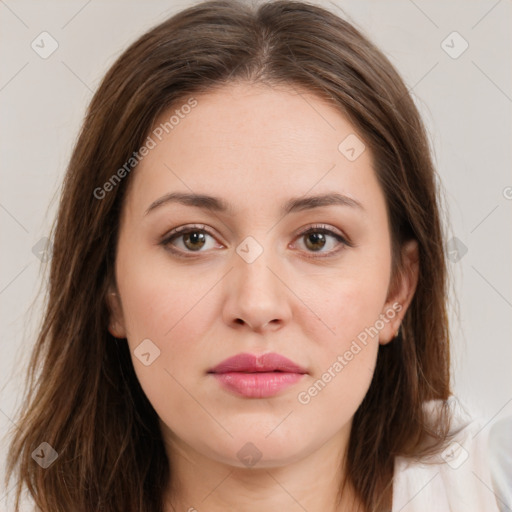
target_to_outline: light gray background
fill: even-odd
[[[353,0],[333,3],[317,1],[357,25],[388,55],[408,84],[427,125],[441,182],[445,190],[450,223],[449,232],[467,246],[467,253],[457,262],[448,262],[454,281],[451,314],[452,327],[454,391],[473,412],[491,423],[512,412],[512,280],[511,276],[512,232],[511,118],[512,6],[510,0],[460,1],[422,1],[418,0],[374,1]],[[28,312],[41,283],[40,261],[31,250],[48,233],[57,205],[56,196],[88,102],[108,67],[135,38],[167,16],[192,4],[186,1],[32,1],[0,0],[0,153],[1,157],[0,228],[2,255],[0,270],[0,393],[0,437],[12,426],[25,368],[40,317],[40,301]],[[49,32],[60,47],[49,57],[43,60],[30,46],[43,30]],[[447,54],[441,43],[455,30],[470,44],[467,50],[456,59]],[[0,477],[3,471],[7,440],[3,439],[0,448]],[[461,40],[450,38],[444,44],[460,49]],[[0,509],[4,510],[6,492],[0,488]]]

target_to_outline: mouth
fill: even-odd
[[[285,357],[274,353],[269,353],[258,356],[244,353],[227,359],[208,371],[226,390],[247,398],[266,398],[277,395],[281,391],[302,380],[307,370]]]

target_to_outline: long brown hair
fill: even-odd
[[[390,505],[394,458],[398,455],[421,456],[427,438],[430,451],[439,450],[447,438],[449,424],[448,407],[432,425],[422,406],[426,400],[441,399],[445,405],[450,393],[449,333],[447,311],[447,273],[439,201],[440,194],[426,131],[407,88],[389,60],[354,26],[328,10],[303,1],[279,0],[252,5],[243,1],[212,0],[185,9],[143,35],[122,54],[107,73],[89,107],[65,177],[57,219],[53,229],[53,247],[46,310],[29,366],[25,395],[9,451],[6,484],[17,474],[16,511],[24,483],[38,507],[45,512],[138,511],[163,512],[163,493],[171,474],[156,414],[137,381],[126,341],[114,339],[107,329],[109,314],[105,298],[113,275],[119,216],[131,172],[102,193],[97,193],[142,145],[162,111],[196,95],[235,81],[290,85],[316,93],[350,120],[372,152],[377,176],[386,198],[393,248],[392,282],[396,284],[403,269],[400,248],[406,239],[418,240],[420,263],[417,290],[402,323],[402,336],[380,349],[373,381],[354,418],[346,461],[347,476],[367,511],[385,510]],[[58,459],[45,470],[30,455],[44,441],[57,450]]]

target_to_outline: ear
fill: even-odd
[[[116,338],[126,338],[126,331],[120,298],[116,288],[112,286],[108,289],[106,300],[109,311],[109,322],[108,331]]]
[[[384,345],[393,340],[396,336],[403,319],[416,291],[419,273],[419,253],[417,240],[410,240],[402,245],[402,253],[403,269],[397,277],[397,281],[391,284],[391,289],[382,312],[382,316],[387,319],[384,327],[380,332],[379,339],[379,343]],[[394,317],[392,314],[393,310],[395,313]]]

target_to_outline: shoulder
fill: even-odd
[[[491,473],[491,454],[489,440],[489,429],[484,421],[473,420],[453,396],[448,402],[451,420],[451,433],[459,430],[442,452],[420,459],[396,457],[393,484],[393,503],[392,512],[425,512],[429,511],[444,512],[501,512],[497,504],[501,502],[496,495],[496,484]],[[439,399],[424,404],[432,418],[443,403]]]

